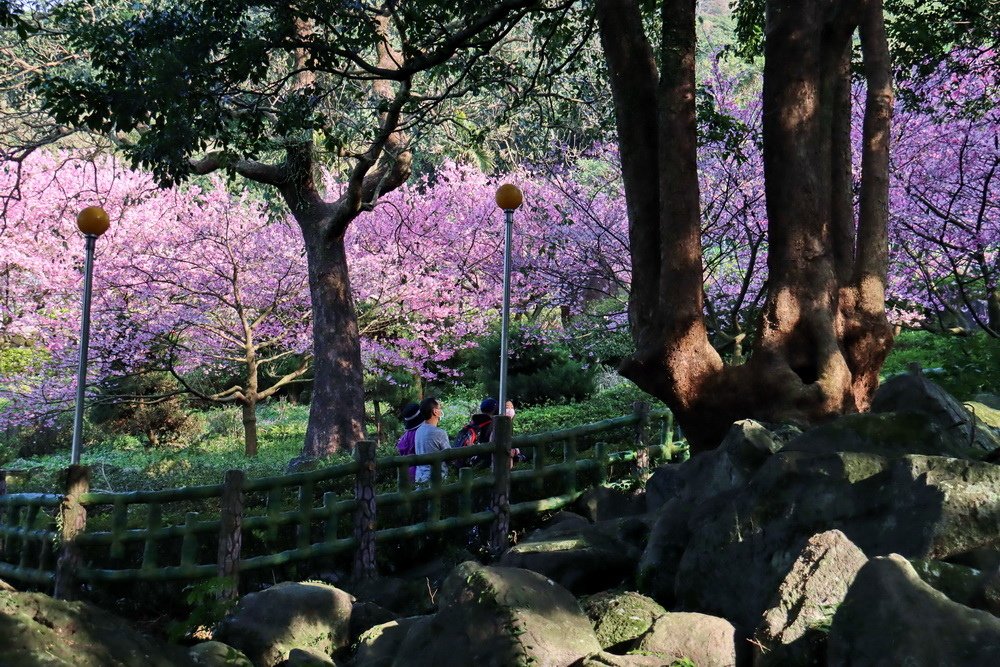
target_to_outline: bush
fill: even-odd
[[[148,445],[154,447],[192,438],[201,430],[201,426],[185,409],[184,398],[176,393],[179,388],[175,380],[167,373],[157,372],[107,380],[100,388],[100,398],[90,410],[91,422],[109,436],[139,434],[145,436]]]
[[[916,330],[902,332],[896,338],[893,349],[883,368],[883,378],[906,372],[912,363],[919,364],[930,377],[947,391],[961,400],[967,400],[981,392],[996,392],[1000,386],[1000,342],[982,333],[965,336],[948,335]]]
[[[597,367],[572,358],[569,348],[565,344],[551,340],[545,332],[533,327],[512,327],[510,333],[507,378],[508,382],[507,395],[523,406],[585,399],[593,393]],[[480,376],[487,393],[496,396],[499,391],[499,373],[501,338],[499,331],[495,331],[481,341],[479,349]]]

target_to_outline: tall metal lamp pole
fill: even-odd
[[[105,210],[97,205],[83,209],[77,216],[77,226],[85,236],[86,250],[85,275],[83,296],[79,362],[71,458],[71,464],[79,465],[82,447],[82,436],[84,396],[86,381],[89,338],[91,297],[94,253],[97,239],[109,228],[109,217]]]
[[[510,295],[511,251],[514,211],[523,204],[523,194],[514,184],[502,184],[496,192],[495,199],[498,206],[505,211],[505,236],[503,278],[503,295],[501,337],[501,348],[498,409],[502,415],[507,398],[507,375]]]

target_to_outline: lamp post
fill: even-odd
[[[498,402],[499,410],[503,411],[507,398],[507,383],[508,337],[510,300],[511,248],[514,211],[523,204],[523,194],[515,185],[507,183],[500,186],[496,192],[495,198],[497,205],[505,212],[505,236],[503,278],[503,295],[501,337],[501,348],[499,390]]]
[[[71,455],[71,464],[79,465],[82,446],[82,436],[84,397],[86,378],[89,337],[93,263],[94,253],[97,239],[109,229],[109,217],[105,210],[98,206],[92,206],[83,209],[77,216],[77,226],[85,236],[86,259],[83,297],[79,361],[73,435]]]

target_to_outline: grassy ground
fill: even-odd
[[[92,488],[115,491],[172,488],[183,486],[221,483],[226,470],[241,469],[251,478],[283,474],[288,461],[301,453],[309,407],[278,402],[261,405],[258,410],[259,454],[251,460],[243,455],[241,414],[238,408],[215,409],[196,415],[202,421],[200,435],[182,445],[146,447],[138,437],[121,436],[87,444],[81,461],[92,468]],[[515,434],[541,432],[593,422],[631,413],[633,401],[650,399],[629,383],[599,393],[586,402],[520,409],[515,419]],[[47,492],[60,488],[58,476],[68,463],[68,450],[48,455],[14,460],[3,466],[9,470],[31,471],[26,475],[12,477],[7,485],[10,492]],[[442,425],[453,436],[477,408],[479,399],[469,392],[441,398],[446,410]],[[379,452],[383,456],[395,454],[394,444],[400,433],[388,425]],[[345,461],[348,455],[339,453],[326,460],[331,464]]]

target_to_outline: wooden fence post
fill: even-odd
[[[509,416],[497,416],[494,422],[494,449],[492,466],[494,478],[490,508],[495,518],[490,528],[488,550],[495,559],[508,548],[508,536],[510,524],[511,458],[512,420]]]
[[[86,529],[86,509],[79,501],[80,497],[89,491],[89,467],[75,464],[66,469],[65,493],[60,508],[61,530],[61,547],[57,562],[53,596],[58,599],[69,600],[76,598],[76,573],[81,563],[82,558],[76,537]]]
[[[640,473],[645,473],[650,467],[650,453],[648,447],[649,438],[650,410],[650,405],[643,401],[637,401],[633,403],[633,410],[634,414],[637,418],[637,422],[635,428],[635,444],[637,466]]]
[[[7,491],[7,471],[3,469],[0,469],[0,496],[6,495]]]
[[[244,510],[243,486],[245,481],[245,473],[240,470],[228,470],[225,475],[223,492],[221,499],[221,514],[217,561],[217,575],[225,580],[218,598],[230,600],[238,598],[239,578],[239,562],[241,557],[242,539],[242,526]]]
[[[375,534],[376,524],[376,443],[372,441],[359,441],[355,450],[355,457],[360,465],[355,481],[355,498],[358,504],[354,516],[354,535],[357,540],[357,546],[354,557],[353,576],[356,580],[374,579],[377,575]]]

